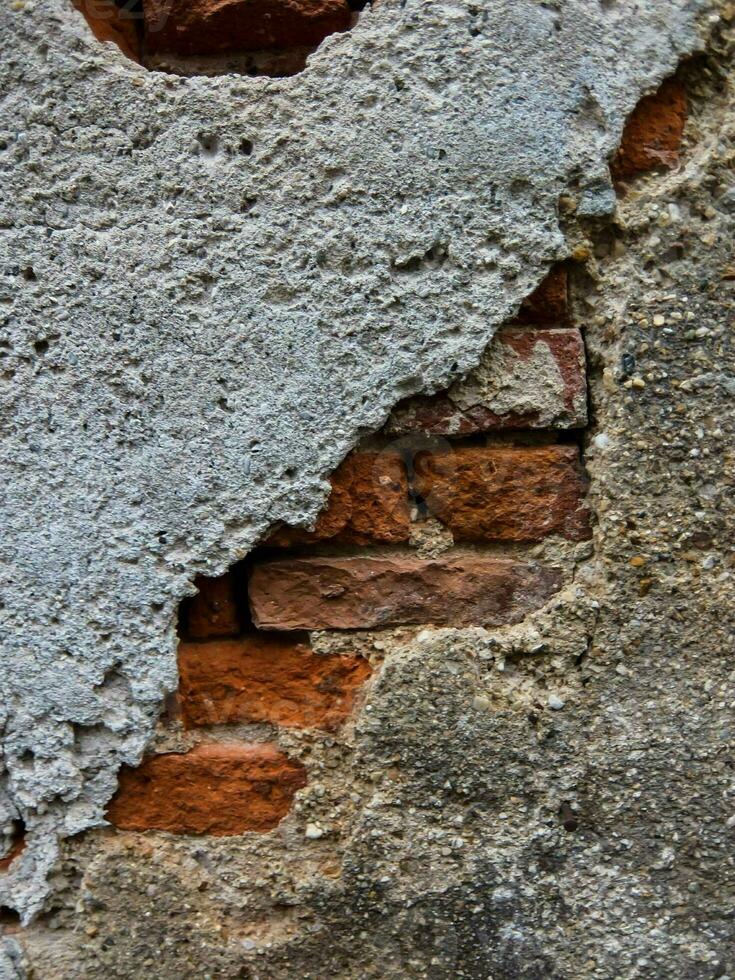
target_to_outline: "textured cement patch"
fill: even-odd
[[[588,213],[610,209],[606,159],[618,140],[627,111],[698,44],[706,0],[537,3],[532,0],[380,4],[348,34],[327,39],[302,75],[290,79],[176,78],[147,72],[93,40],[80,16],[61,0],[32,0],[3,7],[2,230],[3,387],[2,508],[3,748],[6,768],[2,825],[23,817],[29,845],[0,884],[0,901],[29,917],[42,907],[61,838],[98,824],[122,762],[136,763],[151,733],[164,693],[176,686],[174,615],[196,572],[218,573],[277,521],[308,524],[328,492],[325,477],[363,433],[380,424],[395,401],[419,390],[433,391],[476,363],[493,331],[566,250],[555,212],[560,192],[577,188]]]

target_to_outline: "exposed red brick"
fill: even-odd
[[[388,425],[388,431],[397,434],[419,431],[437,435],[460,435],[520,428],[564,428],[585,426],[587,419],[585,353],[581,333],[575,328],[543,329],[529,328],[508,328],[493,338],[478,368],[442,394],[430,397],[418,396],[408,399],[396,408]]]
[[[133,11],[120,8],[113,0],[73,0],[75,8],[82,13],[94,35],[101,42],[111,41],[117,44],[126,56],[135,61],[140,61],[140,36],[138,28],[139,15]]]
[[[342,544],[366,545],[380,543],[396,543],[408,540],[410,528],[407,473],[402,459],[396,453],[356,453],[347,457],[332,476],[332,489],[326,508],[319,516],[313,532],[286,527],[276,530],[265,543],[272,546],[288,547],[328,540]]]
[[[639,172],[663,167],[670,168],[677,164],[687,113],[687,101],[685,88],[677,79],[669,79],[663,83],[657,92],[642,99],[627,120],[618,152],[611,166],[613,177],[618,180],[633,176]]]
[[[555,265],[549,272],[536,289],[522,302],[517,319],[519,323],[530,324],[556,324],[565,323],[568,318],[568,275],[566,265]]]
[[[455,555],[451,558],[428,560],[405,556],[349,558],[328,558],[314,557],[269,561],[256,566],[251,575],[249,591],[252,613],[256,625],[264,629],[346,629],[383,627],[393,625],[431,623],[438,625],[496,625],[518,621],[530,611],[539,607],[561,586],[561,575],[557,569],[517,561]]]
[[[143,0],[146,31],[146,45],[149,53],[166,52],[182,55],[211,55],[227,52],[316,46],[329,34],[350,28],[352,13],[346,0]]]
[[[178,834],[238,835],[248,831],[266,832],[276,826],[289,810],[297,790],[306,784],[306,771],[300,763],[290,759],[271,745],[239,745],[207,744],[198,746],[186,753],[171,753],[151,756],[135,769],[125,768],[121,771],[118,791],[109,806],[106,818],[118,828],[137,831],[158,830]]]
[[[214,578],[198,577],[194,583],[199,592],[186,602],[186,632],[189,637],[197,639],[236,635],[240,630],[240,626],[235,601],[233,583],[230,573]]]
[[[179,646],[180,691],[183,720],[187,727],[224,723],[265,721],[289,727],[334,729],[344,721],[352,709],[357,691],[371,673],[370,665],[361,657],[316,655],[308,645],[288,636],[258,635],[232,640],[218,640],[205,643],[184,643]]]
[[[15,860],[23,851],[26,845],[25,835],[23,833],[14,840],[10,848],[4,857],[0,858],[0,873],[4,873],[8,871]]]
[[[590,537],[589,513],[584,501],[587,484],[580,462],[578,449],[573,446],[556,445],[543,447],[522,447],[461,448],[441,453],[422,453],[416,458],[414,483],[432,513],[450,528],[456,540],[534,542],[550,534],[558,534],[571,540],[581,540]]]

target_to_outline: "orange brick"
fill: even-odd
[[[101,42],[111,41],[118,45],[125,55],[135,61],[140,60],[140,35],[136,21],[140,21],[140,16],[137,12],[120,7],[112,0],[73,0],[74,6],[85,18],[94,36]]]
[[[185,753],[168,753],[149,757],[136,769],[125,768],[121,771],[118,792],[108,807],[107,820],[120,829],[139,831],[156,830],[179,834],[207,834],[215,836],[233,836],[249,831],[266,832],[275,827],[290,809],[296,791],[306,785],[306,771],[300,763],[290,759],[272,745],[230,745],[213,743],[200,745]]]
[[[414,484],[426,502],[430,512],[449,527],[456,540],[527,542],[539,540],[554,533],[575,541],[590,537],[589,512],[584,500],[587,485],[576,446],[555,445],[543,447],[522,447],[461,448],[437,454],[423,453],[416,459]]]
[[[23,851],[26,845],[25,834],[21,833],[16,836],[4,857],[0,858],[0,873],[4,873],[8,871],[15,860]]]
[[[669,79],[663,83],[657,92],[641,99],[626,122],[619,150],[610,168],[615,181],[631,177],[640,172],[662,167],[671,169],[678,163],[680,147],[687,115],[687,97],[683,86],[677,79]]]
[[[266,542],[270,546],[289,547],[329,540],[335,543],[361,545],[402,542],[408,540],[410,527],[408,496],[408,482],[405,467],[401,457],[394,453],[356,453],[347,457],[332,476],[332,490],[325,510],[319,515],[313,531],[284,527],[275,531]]]
[[[344,721],[352,709],[358,689],[371,674],[370,666],[363,657],[316,655],[308,645],[290,637],[256,634],[238,639],[180,644],[179,651],[180,690],[183,720],[187,727],[236,722],[269,722],[288,727],[335,729]]]

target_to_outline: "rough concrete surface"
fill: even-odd
[[[29,0],[4,7],[2,83],[3,410],[2,669],[5,830],[24,820],[28,845],[0,882],[0,903],[39,921],[25,930],[9,926],[0,957],[2,977],[660,977],[713,978],[733,975],[733,775],[728,751],[733,705],[725,480],[733,382],[726,331],[732,320],[733,131],[723,87],[705,77],[682,170],[649,179],[620,203],[617,226],[606,225],[612,200],[605,161],[619,140],[625,116],[714,26],[706,0],[382,2],[348,34],[327,38],[303,74],[290,79],[182,78],[147,72],[92,38],[79,14],[59,0]],[[289,816],[271,836],[207,843],[97,830],[122,762],[135,763],[150,740],[164,695],[176,686],[174,616],[196,573],[219,573],[277,522],[309,525],[329,491],[326,476],[401,397],[441,387],[476,363],[493,331],[541,278],[549,263],[574,249],[588,255],[590,347],[598,370],[588,461],[597,513],[596,554],[545,611],[505,630],[440,630],[374,645],[385,662],[354,729],[341,741],[283,731],[278,746],[296,752],[309,738],[312,778]],[[601,222],[560,228],[557,203],[563,191]],[[158,733],[156,748],[172,748],[190,736]]]

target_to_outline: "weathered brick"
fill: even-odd
[[[547,275],[533,292],[522,302],[517,319],[518,323],[545,325],[566,323],[568,319],[568,274],[566,266],[560,264],[553,266]]]
[[[146,29],[146,46],[149,53],[166,52],[182,55],[211,55],[227,52],[317,46],[328,34],[347,30],[351,23],[352,13],[347,0],[143,0]]]
[[[0,873],[4,873],[8,871],[15,860],[18,858],[25,848],[26,842],[24,833],[20,833],[13,841],[8,851],[0,860]]]
[[[618,180],[633,176],[639,172],[663,167],[672,168],[678,163],[680,147],[687,116],[687,99],[684,87],[677,79],[669,79],[662,84],[657,92],[641,99],[626,122],[619,150],[611,165],[611,169],[614,179]]]
[[[247,831],[266,832],[276,826],[289,810],[297,790],[306,784],[306,771],[300,763],[289,758],[271,745],[204,744],[184,753],[170,753],[151,756],[135,769],[125,768],[121,771],[118,791],[109,806],[106,819],[121,829],[140,831],[157,830],[178,834],[238,835]]]
[[[561,586],[561,576],[558,570],[531,563],[474,556],[454,556],[450,558],[424,560],[411,556],[343,558],[312,557],[269,561],[256,566],[251,575],[249,589],[252,614],[256,624],[263,629],[345,629],[382,627],[401,624],[472,625],[496,625],[518,621],[530,611],[539,607]]]
[[[396,543],[408,540],[410,528],[407,473],[401,457],[394,453],[356,453],[347,457],[332,476],[332,490],[326,507],[317,520],[313,531],[284,527],[275,531],[266,542],[270,546],[287,547],[327,540],[342,544],[366,545],[380,543]]]
[[[558,534],[571,540],[581,540],[590,537],[589,512],[584,500],[587,484],[576,446],[554,445],[541,447],[464,447],[441,453],[422,453],[416,458],[414,483],[432,514],[448,526],[457,541],[537,541],[550,534]]]
[[[189,637],[197,639],[235,635],[241,630],[235,600],[233,583],[230,573],[214,578],[198,577],[194,583],[198,590],[197,594],[186,601],[185,606],[186,632]]]
[[[517,328],[501,331],[489,345],[479,366],[443,393],[434,397],[419,396],[408,399],[395,409],[388,426],[388,431],[395,434],[419,431],[437,435],[464,435],[481,432],[519,428],[559,428],[582,427],[587,423],[587,401],[584,344],[579,330],[572,328],[552,329]]]
[[[180,694],[183,719],[186,727],[237,722],[269,722],[289,727],[334,729],[344,721],[352,709],[357,691],[371,673],[370,665],[361,657],[316,655],[308,645],[289,636],[255,634],[235,640],[220,640],[203,643],[184,643],[179,646]]]
[[[140,39],[137,24],[140,15],[130,9],[118,6],[113,0],[73,0],[74,6],[85,18],[94,36],[101,42],[113,42],[118,45],[125,55],[135,61],[140,59]]]

